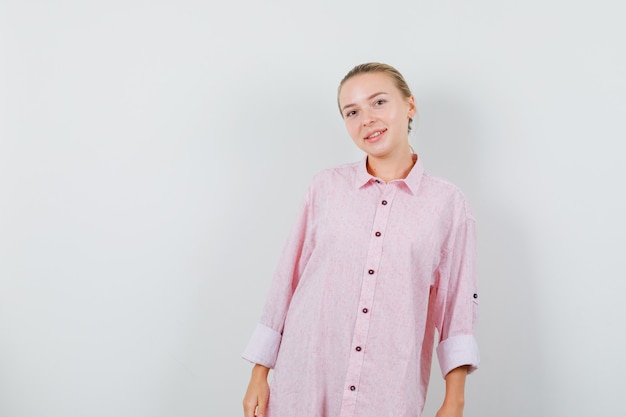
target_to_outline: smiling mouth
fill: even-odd
[[[370,135],[365,138],[367,140],[373,139],[377,137],[386,132],[387,129],[385,129],[383,130],[377,131]]]

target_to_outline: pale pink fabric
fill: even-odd
[[[407,178],[385,184],[367,173],[365,160],[322,171],[313,180],[279,262],[261,319],[243,355],[249,361],[274,368],[267,417],[419,417],[422,411],[428,384],[436,327],[439,335],[437,353],[443,376],[460,365],[470,365],[470,372],[478,367],[479,355],[474,333],[478,300],[475,271],[475,223],[468,202],[458,188],[448,182],[425,173],[421,162],[417,161]]]

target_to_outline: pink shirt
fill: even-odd
[[[438,333],[437,354],[443,376],[458,366],[470,365],[470,373],[479,366],[479,352],[474,336],[478,300],[475,269],[475,223],[469,204],[457,186],[424,172],[421,161],[417,161],[406,179],[385,183],[367,173],[365,158],[359,162],[324,170],[314,177],[278,264],[261,319],[243,355],[249,361],[274,368],[266,417],[419,417],[423,409],[429,378],[436,328]]]

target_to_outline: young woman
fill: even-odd
[[[421,161],[409,146],[408,135],[416,109],[414,98],[402,75],[393,67],[378,62],[355,66],[341,81],[338,92],[339,109],[352,140],[366,154],[361,161],[322,171],[314,177],[279,262],[261,319],[242,357],[255,364],[244,402],[244,417],[418,417],[422,413],[428,384],[436,329],[438,336],[437,353],[447,393],[436,417],[462,417],[466,375],[478,367],[479,355],[474,333],[478,300],[475,271],[475,223],[469,204],[457,187],[424,171]],[[271,389],[268,383],[268,373],[273,368]]]

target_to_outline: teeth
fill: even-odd
[[[377,132],[369,136],[368,138],[373,138],[378,136],[383,133],[379,131],[380,132]]]

